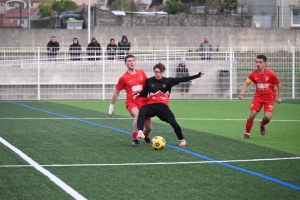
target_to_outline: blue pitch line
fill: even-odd
[[[100,127],[109,129],[117,131],[128,134],[132,133],[118,128],[117,128],[100,124],[86,120],[80,119],[81,118],[76,118],[69,116],[57,113],[46,110],[41,109],[29,106],[28,105],[10,101],[8,101],[9,103],[21,106],[38,111],[40,111],[44,112],[48,114],[59,116],[66,118],[73,119],[82,122],[86,123]],[[279,180],[269,176],[239,167],[227,163],[221,162],[216,162],[216,164],[222,165],[227,167],[241,171],[249,174],[254,175],[259,177],[291,188],[300,191],[300,186],[294,185],[290,183]],[[210,161],[217,161],[217,160],[194,152],[183,148],[178,147],[173,145],[167,144],[166,146],[170,147],[177,150],[197,157]]]

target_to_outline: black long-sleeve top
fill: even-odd
[[[60,49],[59,43],[57,41],[53,43],[54,42],[50,41],[47,43],[47,52],[48,50],[47,54],[50,55],[57,55],[57,51],[61,50]]]
[[[163,77],[160,79],[156,79],[155,76],[151,77],[146,80],[145,88],[138,94],[143,97],[149,96],[147,97],[149,97],[147,105],[148,104],[162,103],[168,105],[169,99],[171,92],[171,88],[181,82],[186,82],[200,77],[201,75],[201,71],[197,74],[192,76],[183,77],[179,78],[167,77],[169,78]]]

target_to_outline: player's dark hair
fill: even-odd
[[[162,72],[166,71],[165,70],[165,66],[161,63],[156,64],[153,68],[153,70],[158,69]]]
[[[263,59],[265,63],[266,61],[267,63],[267,57],[263,55],[259,55],[255,58],[259,59]]]
[[[136,57],[132,55],[128,55],[124,58],[125,64],[127,60],[129,58],[134,58]]]

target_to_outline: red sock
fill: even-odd
[[[138,132],[133,132],[132,134],[132,138],[133,140],[137,140]]]
[[[253,126],[253,121],[249,120],[247,120],[246,123],[246,133],[249,133],[250,134],[252,126]]]
[[[269,123],[269,121],[265,121],[263,118],[262,121],[259,123],[263,126]]]
[[[145,136],[145,138],[149,138],[150,137],[150,133],[146,134],[144,134]]]

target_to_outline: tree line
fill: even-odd
[[[164,6],[163,4],[163,0],[152,0],[152,1],[149,7],[158,6],[164,11],[170,14],[175,14],[179,12],[183,12],[190,13],[190,7],[195,6],[205,6],[206,9],[210,8],[211,9],[216,9],[220,13],[231,13],[232,10],[236,10],[237,6],[237,0],[167,0]],[[39,6],[39,10],[41,17],[46,17],[51,15],[51,10],[55,10],[59,13],[66,11],[72,10],[76,10],[77,6],[75,2],[71,0],[56,0],[52,3],[48,2],[42,2]],[[107,5],[105,5],[111,9],[109,10],[115,10],[130,11],[134,12],[138,11],[138,5],[132,0],[108,0]]]

